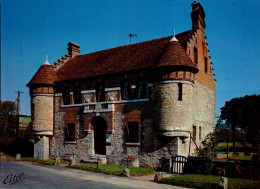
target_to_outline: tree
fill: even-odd
[[[10,101],[6,101],[2,102],[1,100],[0,105],[0,113],[1,119],[0,119],[2,135],[3,133],[4,135],[7,131],[10,135],[9,130],[12,134],[14,132],[16,120],[15,114],[16,110],[16,106],[14,102]]]
[[[249,143],[250,142],[253,146],[258,143],[256,139],[259,138],[260,126],[260,95],[252,95],[250,96],[246,96],[238,98],[235,98],[225,102],[225,106],[221,108],[221,119],[226,120],[226,123],[231,125],[231,126],[233,133],[233,148],[235,148],[235,127],[239,127],[246,132],[246,136]]]
[[[4,101],[3,104],[1,100],[1,107],[0,111],[1,115],[14,115],[16,110],[16,106],[14,102],[10,101]]]
[[[3,151],[7,152],[11,154],[15,153],[15,138],[16,120],[16,106],[14,102],[10,101],[3,101],[5,102],[0,101],[0,150]]]

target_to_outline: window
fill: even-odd
[[[35,118],[35,112],[34,114],[35,110],[35,105],[32,101],[31,106],[31,115],[34,120]]]
[[[133,143],[139,143],[139,126],[138,122],[128,122],[128,124],[126,130],[126,142]]]
[[[208,62],[206,56],[204,59],[204,72],[207,73],[208,73]]]
[[[75,124],[74,123],[71,123],[67,124],[67,125],[65,129],[65,141],[67,141],[72,142],[70,141],[75,141]]]
[[[130,99],[131,95],[131,82],[127,81],[128,80],[123,80],[121,84],[121,92],[122,100],[126,100]]]
[[[196,126],[193,126],[193,130],[192,135],[193,140],[196,141]]]
[[[146,80],[143,80],[141,79],[137,81],[136,88],[136,97],[137,99],[148,98],[148,84]]]
[[[70,103],[70,92],[69,88],[64,88],[62,93],[63,103],[65,105],[71,104]]]
[[[96,100],[97,102],[104,101],[105,101],[105,91],[104,84],[100,82],[98,83],[97,84],[95,88],[96,92]]]
[[[178,83],[178,100],[181,101],[182,101],[182,92],[183,90],[182,83]]]
[[[199,127],[199,139],[200,141],[202,137],[201,136],[202,132],[201,134],[201,127]]]
[[[197,64],[198,64],[198,51],[196,47],[194,47],[194,63]]]
[[[80,86],[75,86],[73,90],[73,92],[74,104],[81,104],[82,101],[81,90]]]

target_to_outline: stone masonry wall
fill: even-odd
[[[195,81],[194,88],[194,96],[193,111],[194,127],[195,125],[197,129],[197,133],[196,142],[199,144],[205,138],[208,133],[213,132],[215,125],[215,91],[214,91],[203,85],[197,81]],[[199,140],[199,127],[201,127],[201,140]]]
[[[92,139],[93,141],[93,133],[88,134],[84,132],[84,126],[83,113],[79,111],[71,110],[70,111],[74,112],[74,113],[69,115],[70,119],[69,122],[74,121],[76,128],[76,143],[74,144],[66,144],[65,141],[65,127],[68,121],[68,118],[66,118],[66,113],[68,116],[68,109],[65,109],[61,110],[60,107],[60,97],[55,97],[55,118],[54,135],[51,139],[51,145],[50,143],[51,151],[51,156],[53,157],[57,157],[62,155],[66,153],[74,154],[76,158],[77,162],[78,161],[82,159],[89,159],[90,155],[92,154],[93,144]]]
[[[39,135],[39,137],[35,139],[34,144],[34,158],[50,159],[49,158],[49,136],[42,136],[40,137]]]
[[[170,157],[173,155],[183,155],[188,156],[189,140],[184,140],[184,138],[176,137],[167,138],[159,136],[153,122],[151,104],[148,103],[144,104],[140,104],[129,104],[117,106],[117,110],[115,113],[115,132],[111,135],[109,140],[111,143],[111,153],[107,157],[108,163],[117,164],[125,164],[124,157],[131,156],[138,160],[140,166],[156,168],[159,163],[159,159],[163,157]],[[134,112],[138,113],[137,108],[141,113],[140,117],[141,125],[141,136],[140,145],[127,145],[124,138],[125,132],[124,121],[127,123],[127,121],[139,121],[132,117],[139,117],[134,115],[133,111]],[[131,117],[127,116],[128,114],[132,115]],[[125,120],[126,116],[129,120]],[[123,110],[128,110],[126,112]]]
[[[33,111],[33,124],[32,122],[33,127],[33,131],[37,132],[44,131],[53,131],[53,94],[38,94],[32,96],[32,101],[33,107],[32,105]]]
[[[167,81],[167,83],[161,83],[155,86],[155,112],[154,116],[157,129],[164,135],[172,135],[174,131],[189,131],[193,121],[192,115],[193,93],[193,83],[188,81],[176,80],[178,81]],[[178,83],[182,83],[182,100],[178,100]]]

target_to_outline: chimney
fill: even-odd
[[[68,48],[68,53],[71,57],[72,58],[73,58],[78,55],[80,54],[80,46],[74,43],[70,42],[67,44],[68,46],[67,50]]]
[[[206,25],[205,22],[205,13],[203,8],[199,2],[195,1],[191,4],[192,8],[191,16],[192,22],[192,30],[194,30],[201,29],[204,33]]]

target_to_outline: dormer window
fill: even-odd
[[[127,81],[128,80],[123,80],[121,84],[121,92],[122,100],[126,100],[130,99],[131,95],[131,82]]]
[[[204,59],[204,72],[207,73],[208,73],[208,61],[206,57]]]
[[[141,79],[137,81],[136,90],[136,97],[137,99],[148,98],[148,84],[146,80]]]
[[[74,104],[81,104],[82,103],[81,88],[80,86],[75,86],[73,90],[73,92]]]
[[[63,104],[65,105],[69,105],[70,103],[70,92],[69,88],[65,87],[67,88],[64,88],[62,92]]]
[[[197,66],[198,62],[198,51],[196,47],[194,47],[194,62]]]
[[[98,83],[97,84],[95,88],[96,92],[96,101],[98,102],[105,101],[105,90],[104,83],[100,82]]]

